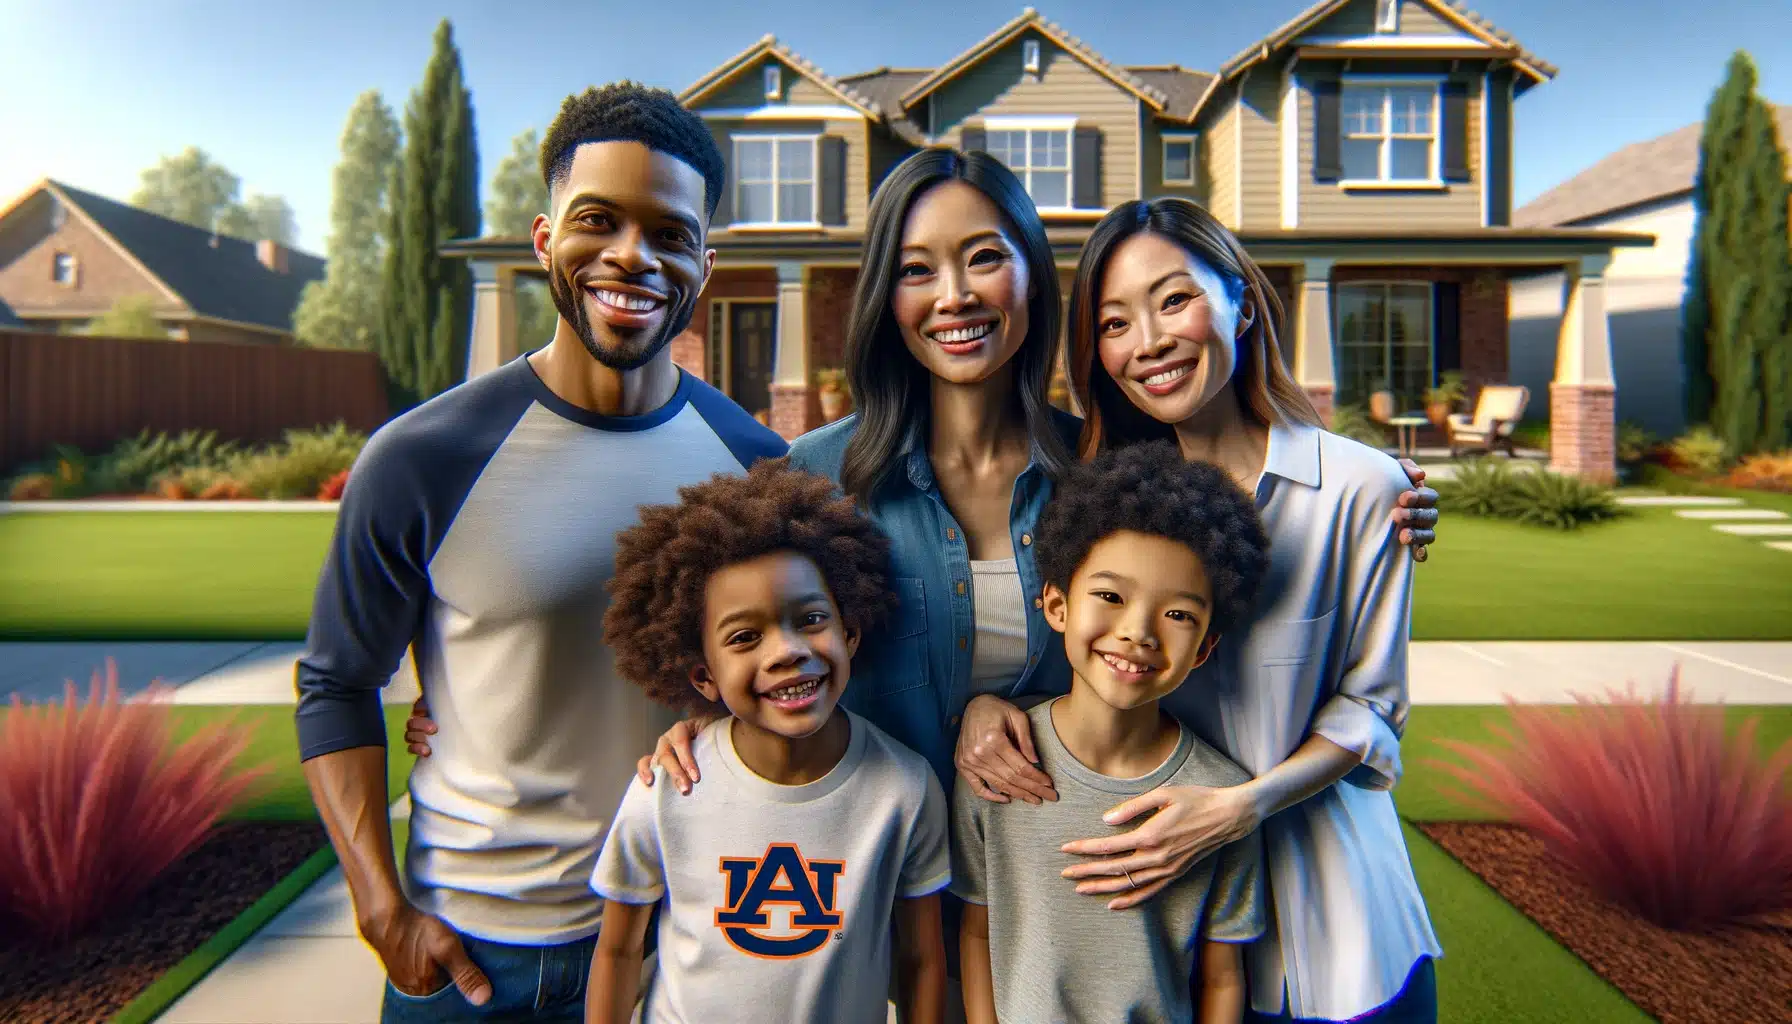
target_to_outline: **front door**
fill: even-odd
[[[757,303],[735,302],[730,304],[729,358],[730,362],[729,386],[730,397],[750,413],[769,416],[770,396],[776,341],[776,302]]]

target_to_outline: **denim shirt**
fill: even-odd
[[[949,794],[955,777],[954,755],[961,715],[971,696],[972,645],[974,632],[970,554],[964,534],[941,496],[925,446],[912,436],[897,472],[887,478],[867,513],[892,541],[892,586],[900,602],[887,621],[863,637],[842,703],[926,758]],[[1056,695],[1068,692],[1070,675],[1061,637],[1045,621],[1042,610],[1042,584],[1033,551],[1035,527],[1053,485],[1036,455],[1014,484],[1009,529],[1023,592],[1029,596],[1026,609],[1028,661],[1007,696],[1030,694]],[[843,456],[857,424],[855,414],[801,436],[790,446],[790,465],[840,481]],[[1081,420],[1054,409],[1054,424],[1069,445],[1074,446]]]

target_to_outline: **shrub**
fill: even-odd
[[[234,459],[229,467],[229,474],[248,496],[279,500],[314,497],[330,478],[351,466],[366,440],[365,435],[350,431],[340,423],[331,428],[313,431],[288,430],[282,443]]]
[[[1334,433],[1379,449],[1388,443],[1386,429],[1372,419],[1364,408],[1358,405],[1345,405],[1334,409],[1330,430]]]
[[[1469,789],[1455,797],[1520,826],[1537,837],[1590,888],[1660,927],[1698,929],[1792,909],[1792,739],[1764,759],[1755,750],[1756,719],[1747,720],[1733,738],[1727,735],[1723,708],[1682,699],[1677,664],[1661,700],[1639,700],[1633,687],[1602,702],[1576,695],[1577,707],[1526,706],[1508,698],[1512,727],[1493,730],[1508,749],[1498,752],[1451,740],[1438,740],[1469,763],[1437,762],[1437,766]]]
[[[1530,449],[1547,451],[1551,445],[1551,432],[1549,424],[1546,420],[1524,420],[1514,427],[1512,438],[1515,446]]]
[[[1509,459],[1477,458],[1460,462],[1455,466],[1451,477],[1437,480],[1434,487],[1439,493],[1439,506],[1452,514],[1488,518],[1505,518],[1511,516],[1516,487],[1515,474]]]
[[[344,469],[328,480],[319,491],[316,498],[321,501],[340,501],[350,474],[350,470]]]
[[[152,436],[145,430],[138,435],[122,441],[102,457],[119,489],[133,493],[159,490],[159,481],[172,473],[195,468],[222,468],[238,451],[234,442],[219,443],[215,432],[190,430],[174,435],[163,432]]]
[[[8,501],[28,501],[52,499],[55,495],[54,479],[49,473],[28,473],[14,479],[8,488]]]
[[[1730,456],[1726,443],[1707,426],[1698,426],[1675,440],[1668,447],[1667,458],[1670,468],[1706,477],[1720,472]]]
[[[1629,467],[1642,463],[1651,457],[1657,445],[1657,441],[1651,433],[1639,425],[1631,422],[1625,422],[1618,425],[1615,442],[1615,453],[1617,462],[1622,466]]]
[[[1522,523],[1565,530],[1574,529],[1581,525],[1615,518],[1624,512],[1612,490],[1577,476],[1540,470],[1535,472],[1513,475],[1513,490],[1509,500],[1510,517]]]
[[[1734,467],[1724,481],[1728,486],[1734,487],[1792,493],[1792,450],[1776,453],[1763,453],[1747,456],[1738,465]]]
[[[234,500],[242,500],[250,496],[238,482],[226,476],[220,476],[195,496],[200,500],[205,501]]]
[[[198,846],[211,828],[268,768],[236,769],[236,763],[247,748],[250,735],[234,722],[216,722],[183,741],[175,741],[165,690],[157,685],[143,699],[121,700],[115,663],[108,659],[103,677],[95,672],[88,701],[78,702],[74,682],[66,682],[64,701],[27,706],[14,693],[10,713],[0,720],[0,913],[30,929],[41,942],[58,943],[74,937],[105,914],[129,903],[174,863]]]

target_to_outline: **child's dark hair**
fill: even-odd
[[[863,630],[877,623],[896,603],[888,584],[889,541],[827,478],[790,468],[786,458],[760,460],[744,476],[722,474],[679,489],[680,504],[641,507],[639,524],[618,534],[615,572],[608,586],[612,598],[603,623],[619,674],[643,688],[657,702],[683,710],[712,711],[719,709],[692,686],[688,672],[704,660],[703,627],[707,584],[722,568],[778,552],[792,552],[810,559],[820,571],[846,625]]]
[[[621,81],[566,97],[541,146],[541,168],[550,193],[566,181],[575,151],[581,144],[614,141],[633,141],[681,160],[701,173],[706,183],[706,217],[713,217],[726,183],[725,165],[716,141],[700,117],[682,106],[671,92],[630,81]]]
[[[1038,564],[1044,580],[1068,591],[1072,577],[1099,541],[1121,530],[1161,536],[1188,546],[1198,557],[1211,581],[1214,603],[1210,631],[1222,632],[1247,619],[1268,562],[1268,540],[1253,501],[1222,469],[1207,463],[1187,461],[1173,442],[1152,441],[1124,446],[1072,467],[1055,483],[1054,496],[1042,513],[1037,529]]]

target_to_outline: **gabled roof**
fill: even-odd
[[[1690,194],[1698,168],[1703,123],[1694,123],[1650,140],[1635,143],[1615,151],[1581,173],[1545,192],[1513,214],[1513,225],[1523,227],[1575,226],[1588,220],[1668,198]],[[1781,105],[1775,111],[1781,142],[1792,141],[1792,105]]]
[[[288,273],[275,273],[258,261],[255,242],[222,236],[50,179],[39,185],[81,212],[197,315],[291,332],[294,313],[304,284],[324,278],[324,261],[316,256],[288,248]]]
[[[1028,7],[1018,16],[975,45],[909,88],[900,98],[903,108],[910,107],[949,81],[972,67],[1028,29],[1037,31],[1055,44],[1075,56],[1097,72],[1151,105],[1157,112],[1163,112],[1169,100],[1162,91],[1121,67],[1111,64],[1097,52],[1059,26],[1043,18],[1034,8]]]
[[[870,71],[854,74],[839,76],[838,81],[866,97],[884,112],[885,121],[899,136],[916,145],[925,145],[925,129],[906,115],[900,101],[901,94],[932,73],[933,69],[879,67]]]
[[[1268,36],[1226,61],[1189,116],[1200,111],[1222,85],[1255,64],[1268,59],[1321,22],[1357,0],[1321,0],[1278,28]],[[1468,35],[1489,45],[1517,51],[1516,65],[1539,81],[1548,80],[1558,74],[1558,69],[1521,46],[1517,40],[1457,0],[1419,0],[1444,18],[1454,23]]]
[[[771,55],[870,118],[878,121],[884,117],[884,109],[877,103],[850,85],[827,74],[810,62],[779,43],[774,35],[767,34],[754,44],[728,60],[679,94],[678,99],[684,105],[691,106],[729,81],[762,56]]]
[[[1142,81],[1156,88],[1163,93],[1167,101],[1162,112],[1165,116],[1185,121],[1192,113],[1196,104],[1214,78],[1213,74],[1172,65],[1128,66],[1126,70]]]

